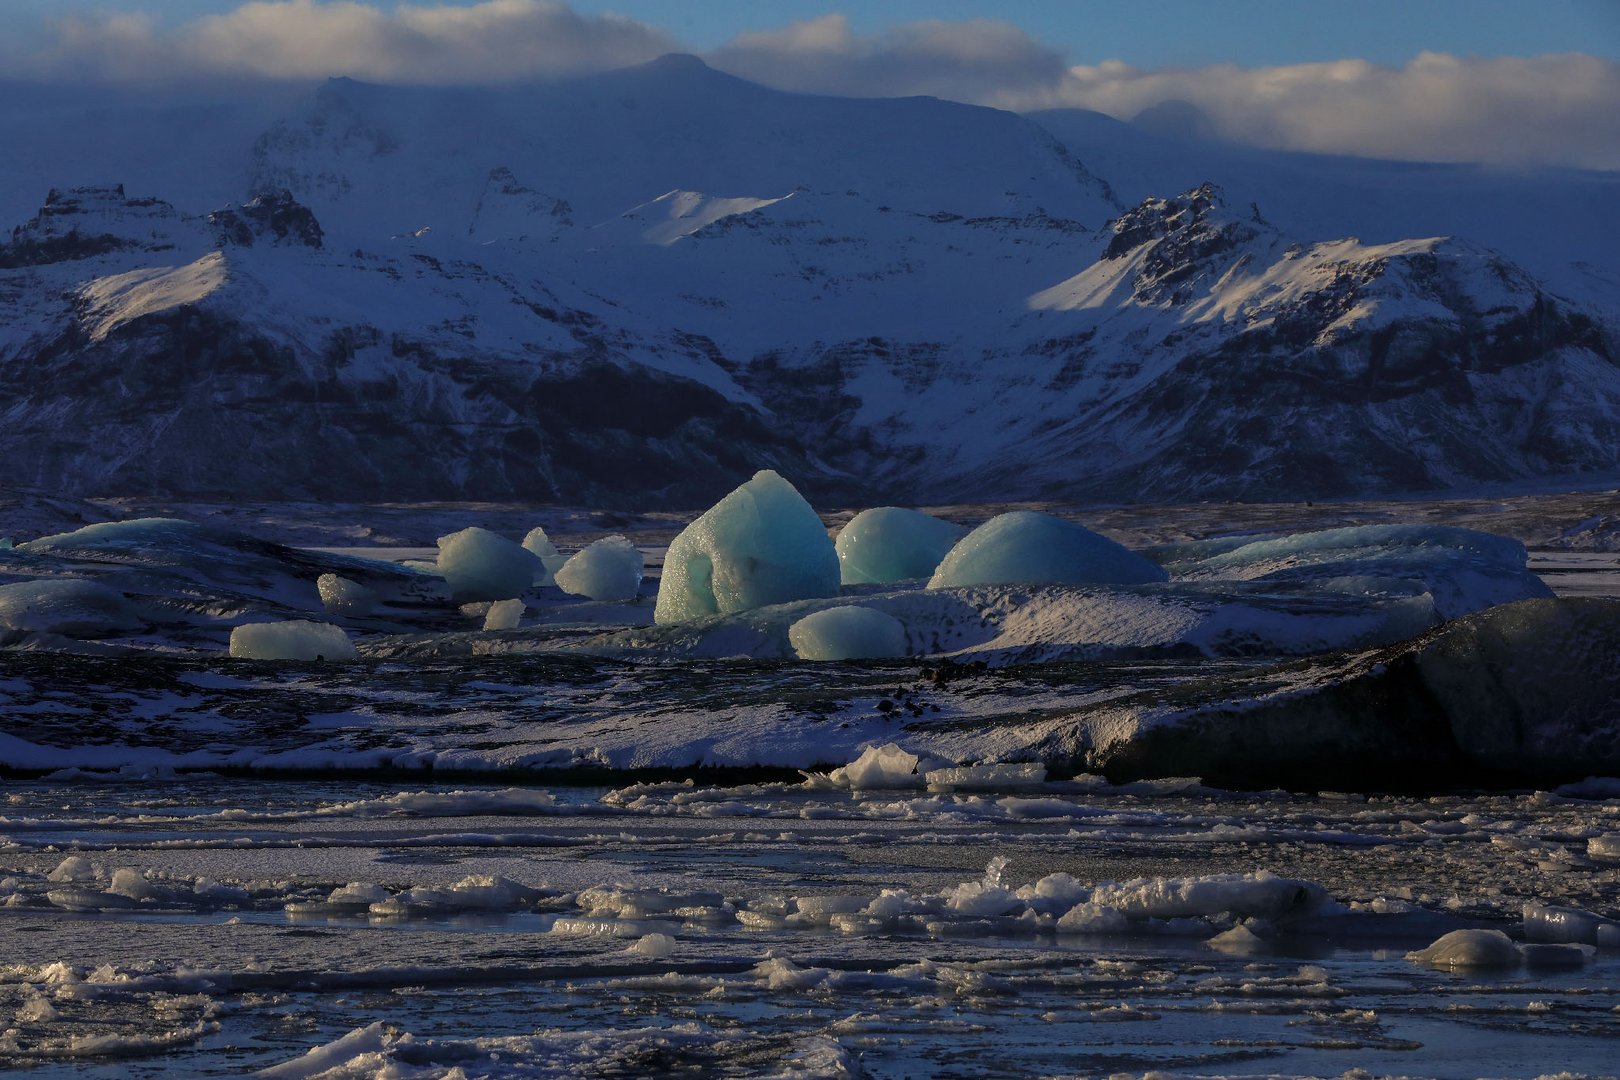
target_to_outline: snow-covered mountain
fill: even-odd
[[[75,142],[13,118],[9,138],[40,141],[0,173],[51,192],[0,248],[0,441],[12,481],[60,491],[370,498],[503,497],[577,502],[698,504],[767,465],[830,498],[925,500],[1023,496],[1292,497],[1422,489],[1620,467],[1620,323],[1608,285],[1620,280],[1620,178],[1606,174],[1490,174],[1244,152],[1194,143],[1178,158],[1161,137],[1079,113],[1027,117],[929,99],[867,100],[785,95],[671,56],[640,68],[546,85],[474,89],[382,88],[335,79],[271,120],[255,105],[197,115],[172,105],[125,115],[125,126],[177,148],[177,159]]]

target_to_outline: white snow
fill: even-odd
[[[245,624],[232,629],[229,646],[229,655],[236,658],[260,660],[341,660],[357,658],[358,654],[353,644],[341,628],[331,624],[304,620],[290,620],[282,622]]]
[[[93,280],[82,287],[81,295],[86,306],[83,319],[92,341],[101,341],[120,326],[139,318],[199,302],[225,285],[228,280],[227,260],[223,252],[213,251],[187,265],[144,268]]]
[[[631,601],[638,595],[645,567],[643,553],[623,535],[612,535],[595,541],[571,557],[555,574],[555,584],[565,592],[598,601]]]
[[[905,626],[893,616],[874,609],[857,605],[848,605],[822,609],[794,622],[788,629],[789,642],[800,659],[816,661],[831,661],[901,657],[907,654],[907,636]]]
[[[928,584],[930,589],[989,584],[1026,583],[1086,583],[1141,584],[1168,580],[1168,574],[1158,566],[1078,524],[1036,511],[1015,511],[991,518],[957,543],[943,559]]]
[[[897,507],[879,507],[862,510],[843,527],[835,542],[843,584],[886,583],[931,576],[940,562],[966,531],[963,527],[915,510]]]
[[[544,569],[541,559],[529,550],[489,530],[474,526],[438,538],[437,570],[449,583],[455,602],[506,600],[519,596],[533,586],[536,578]]]
[[[675,538],[666,554],[654,616],[657,624],[677,623],[715,614],[726,614],[794,600],[839,594],[839,559],[819,517],[792,485],[773,471],[764,469],[704,513]]]

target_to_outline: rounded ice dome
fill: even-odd
[[[963,527],[915,510],[896,507],[878,507],[859,512],[840,532],[835,543],[843,584],[885,583],[931,576],[944,557],[966,532]]]
[[[1037,583],[1084,584],[1139,584],[1168,581],[1165,569],[1083,526],[1041,512],[1016,511],[993,517],[968,534],[945,556],[928,584],[931,589],[990,584]]]
[[[470,527],[438,538],[437,570],[447,580],[456,603],[503,600],[519,596],[533,586],[537,576],[544,573],[544,565],[539,556],[510,540],[483,528]]]
[[[800,659],[817,661],[894,658],[907,655],[907,637],[903,624],[894,617],[871,608],[849,605],[825,609],[801,618],[789,628],[789,641]]]

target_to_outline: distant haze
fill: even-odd
[[[807,4],[751,5],[729,36],[679,6],[631,8],[666,15],[658,22],[575,8],[555,0],[487,0],[475,3],[406,4],[273,0],[235,5],[190,0],[144,13],[138,0],[90,6],[17,0],[0,17],[0,76],[15,83],[210,86],[222,80],[307,80],[339,75],[386,83],[445,84],[515,81],[619,68],[675,51],[699,51],[712,66],[780,89],[851,96],[928,95],[1015,110],[1081,108],[1178,127],[1179,132],[1257,146],[1401,159],[1620,168],[1620,18],[1600,4],[1554,3],[1525,42],[1569,50],[1524,56],[1499,3],[1469,7],[1505,41],[1499,55],[1439,52],[1449,41],[1475,48],[1480,37],[1420,27],[1405,61],[1340,58],[1260,65],[1199,61],[1188,66],[1150,66],[1097,56],[1078,63],[1053,11],[1070,11],[1069,24],[1096,20],[1102,41],[1121,40],[1120,13],[1108,6],[1031,4],[1023,24],[971,16],[991,6],[956,2],[939,7],[955,17],[874,24],[872,15],[816,14]],[[1215,5],[1216,26],[1152,15],[1166,37],[1231,39],[1235,23],[1261,22],[1253,8]],[[1283,7],[1283,21],[1298,33],[1301,20]],[[1255,36],[1277,29],[1255,24]],[[1578,41],[1581,26],[1598,28]],[[1564,16],[1585,11],[1585,23]]]

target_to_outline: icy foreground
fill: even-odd
[[[580,789],[311,785],[126,774],[107,784],[81,774],[13,784],[0,829],[0,918],[10,950],[0,970],[0,1064],[44,1077],[166,1075],[569,1077],[684,1071],[717,1076],[903,1077],[960,1070],[989,1075],[1094,1075],[1172,1066],[1191,1075],[1339,1075],[1372,1055],[1388,1071],[1421,1076],[1538,1075],[1551,1054],[1572,1072],[1602,1073],[1620,1027],[1620,863],[1609,853],[1616,781],[1598,780],[1536,795],[1419,798],[1234,794],[1182,780],[1124,785],[1000,774],[972,793],[936,791],[930,786],[842,790],[821,780],[705,788],[688,782]]]

